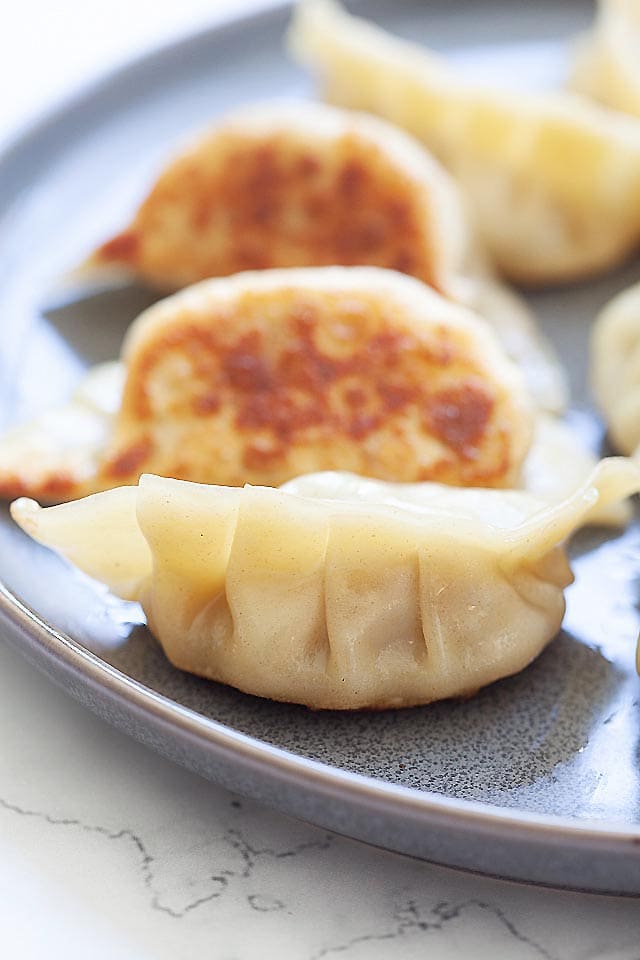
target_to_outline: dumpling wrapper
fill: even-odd
[[[211,277],[272,268],[343,265],[372,265],[412,274],[447,296],[455,296],[469,252],[470,238],[457,188],[445,170],[410,136],[379,118],[314,102],[275,102],[239,108],[178,152],[161,173],[128,227],[96,250],[87,266],[119,267],[168,292]]]
[[[394,485],[343,474],[304,476],[280,489],[211,487],[146,476],[137,487],[120,488],[76,502],[46,509],[25,498],[11,505],[14,518],[33,538],[57,551],[122,597],[141,601],[150,628],[175,666],[262,697],[305,704],[313,708],[349,709],[401,707],[472,694],[482,686],[523,669],[559,630],[565,610],[563,590],[573,579],[561,543],[599,505],[603,506],[640,489],[640,468],[630,460],[603,460],[591,477],[567,499],[550,506],[524,493],[448,488],[433,484]]]
[[[69,476],[77,476],[78,495],[88,493],[83,488],[84,478],[94,475],[113,430],[114,417],[121,403],[125,372],[124,364],[113,362],[99,365],[88,373],[67,405],[48,412],[30,424],[15,429],[0,442],[0,464],[4,461],[4,469],[0,466],[0,482],[7,483],[6,473],[13,477],[8,482],[15,486],[17,476],[24,488],[41,491],[37,495],[49,502],[69,499]],[[596,466],[597,460],[566,421],[547,415],[536,416],[532,443],[525,459],[517,487],[541,499],[552,500],[567,496],[586,479]],[[629,502],[617,501],[604,506],[596,506],[589,515],[589,523],[610,526],[624,526],[631,520],[631,508]]]
[[[508,353],[520,366],[539,405],[550,412],[563,409],[568,395],[563,370],[524,302],[491,277],[474,242],[456,183],[423,146],[399,129],[374,116],[311,102],[266,103],[238,110],[187,147],[166,166],[127,228],[101,246],[84,266],[81,273],[103,270],[127,273],[168,292],[214,276],[223,276],[254,269],[336,265],[369,265],[393,269],[415,276],[445,295],[479,312],[496,330]]]
[[[640,246],[640,125],[634,119],[611,113],[573,94],[526,95],[487,89],[461,80],[445,61],[426,49],[395,38],[368,22],[349,15],[334,0],[303,0],[296,10],[290,34],[290,47],[296,57],[318,74],[325,96],[334,103],[379,114],[420,138],[457,178],[465,193],[481,237],[501,274],[531,285],[553,283],[585,277],[613,266]]]
[[[523,298],[513,290],[485,272],[469,278],[466,303],[491,326],[507,355],[519,368],[531,397],[542,412],[559,415],[566,409],[569,401],[569,389],[566,373],[553,346],[539,329],[533,313]]]
[[[238,485],[248,482],[276,486],[299,474],[328,469],[344,469],[381,479],[410,482],[430,479],[453,484],[504,487],[516,483],[533,431],[533,408],[516,368],[506,357],[487,325],[472,313],[444,299],[417,280],[395,272],[365,267],[262,271],[206,281],[150,307],[130,328],[123,350],[124,387],[117,412],[93,393],[118,388],[123,372],[117,365],[96,370],[71,405],[28,426],[14,429],[0,441],[0,495],[9,499],[23,494],[47,501],[68,499],[137,480],[145,471],[194,481]],[[91,420],[95,423],[95,443],[91,443]]]
[[[592,31],[580,41],[573,66],[571,81],[573,88],[617,110],[640,117],[640,0],[599,0],[596,20]]]
[[[617,295],[608,303],[596,319],[591,338],[591,362],[593,390],[606,419],[610,436],[616,449],[628,454],[634,453],[640,445],[640,282]]]

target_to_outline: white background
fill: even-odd
[[[0,136],[24,122],[32,114],[88,78],[128,58],[137,51],[152,47],[167,39],[189,33],[201,26],[243,11],[267,5],[266,0],[4,0],[0,7]]]

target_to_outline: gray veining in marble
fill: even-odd
[[[11,891],[0,899],[0,923],[7,937],[15,924],[8,906],[35,894],[20,887],[26,866],[40,871],[54,892],[51,908],[86,919],[93,931],[117,925],[92,951],[92,958],[148,956],[178,960],[192,956],[244,960],[260,956],[297,960],[343,957],[347,960],[503,960],[586,960],[592,958],[638,959],[640,912],[637,902],[533,889],[458,873],[371,848],[289,819],[241,799],[173,765],[95,719],[4,646],[0,645],[0,725],[3,745],[0,762],[0,889],[12,869]],[[79,945],[68,944],[67,960],[80,960],[81,936]],[[38,941],[38,929],[24,932],[25,944]],[[122,940],[114,953],[115,931]]]

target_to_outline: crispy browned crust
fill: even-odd
[[[341,119],[331,136],[315,136],[299,117],[288,128],[281,122],[272,129],[232,123],[210,133],[166,168],[138,211],[131,225],[99,248],[92,258],[93,264],[124,267],[163,289],[176,289],[208,277],[229,275],[246,270],[312,265],[375,265],[408,273],[443,291],[446,285],[447,256],[441,248],[444,225],[439,192],[446,175],[430,168],[426,157],[424,178],[417,175],[412,161],[405,165],[395,152],[387,149],[373,119],[349,123]],[[299,107],[300,113],[330,109],[311,105]],[[393,130],[394,139],[403,136]]]
[[[448,484],[498,487],[515,485],[532,436],[532,413],[521,382],[482,321],[408,277],[376,268],[331,268],[247,273],[231,278],[205,281],[155,305],[137,320],[126,339],[123,361],[109,387],[113,415],[94,405],[86,385],[69,404],[0,439],[0,497],[30,496],[46,502],[67,500],[137,480],[144,472],[206,483],[279,485],[298,475],[325,470],[344,470],[388,481],[440,481]]]
[[[472,336],[445,323],[411,323],[399,307],[373,292],[323,292],[285,287],[268,291],[244,291],[234,299],[175,310],[170,323],[161,324],[138,344],[129,357],[127,382],[115,438],[97,477],[99,487],[136,481],[142,471],[215,484],[280,484],[296,475],[317,470],[344,469],[385,480],[408,481],[435,480],[459,485],[504,486],[514,482],[529,439],[529,419],[499,377],[495,380]]]

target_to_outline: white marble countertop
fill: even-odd
[[[15,652],[0,643],[0,953],[5,957],[119,960],[210,958],[217,960],[249,960],[276,957],[280,960],[428,960],[585,960],[589,958],[636,960],[640,955],[640,901],[599,897],[532,888],[468,875],[374,849],[276,814],[184,771],[106,725],[68,697]]]
[[[0,955],[9,958],[113,959],[182,958],[312,960],[335,957],[347,960],[460,960],[552,958],[556,960],[640,959],[640,900],[588,896],[531,888],[467,875],[382,852],[289,819],[229,793],[169,763],[98,720],[52,684],[12,650],[0,643]],[[13,91],[0,105],[0,139],[43,104],[84,77],[173,31],[187,29],[239,4],[194,0],[111,0],[107,6],[95,0],[23,0],[11,6],[0,40],[0,89]]]

